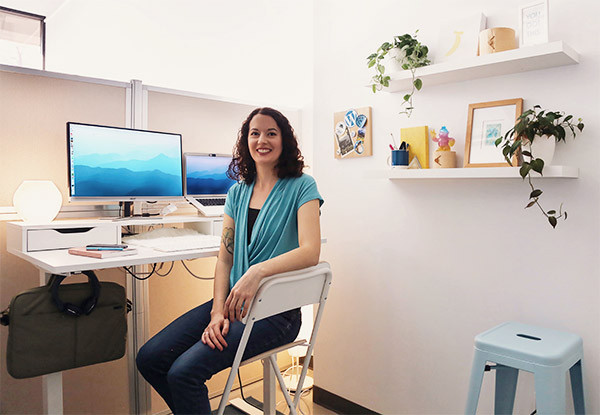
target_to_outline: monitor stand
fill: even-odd
[[[112,220],[117,221],[121,221],[129,219],[146,219],[159,220],[163,217],[155,214],[141,214],[141,202],[125,201],[127,202],[119,202],[120,210],[120,216]]]

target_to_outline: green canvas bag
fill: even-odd
[[[9,329],[7,349],[7,369],[9,374],[15,378],[27,378],[118,359],[125,355],[127,327],[126,316],[128,306],[124,286],[111,282],[99,282],[93,271],[84,271],[88,278],[88,283],[61,284],[65,276],[53,275],[47,285],[24,291],[13,298],[8,309],[3,312],[3,324],[8,324]]]

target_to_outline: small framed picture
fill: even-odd
[[[504,100],[471,104],[469,106],[464,163],[464,167],[495,167],[510,166],[504,158],[501,148],[495,146],[495,141],[506,134],[515,124],[516,120],[522,113],[523,102],[522,98]],[[514,156],[513,165],[517,166],[517,155]]]
[[[538,44],[547,43],[549,39],[548,35],[549,29],[548,6],[548,0],[537,0],[530,1],[519,6],[519,45],[520,47]]]

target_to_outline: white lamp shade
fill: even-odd
[[[30,181],[24,181],[18,188],[14,194],[13,199],[13,204],[18,214],[25,222],[40,223],[50,223],[57,215],[62,205],[62,195],[56,185],[51,181],[32,180]]]

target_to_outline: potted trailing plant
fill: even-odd
[[[409,118],[414,108],[412,102],[412,98],[415,91],[422,89],[422,81],[415,76],[415,69],[430,64],[430,60],[427,58],[428,50],[427,46],[421,44],[416,38],[418,31],[416,31],[414,35],[406,34],[399,36],[395,36],[392,42],[385,42],[378,48],[376,52],[371,54],[367,58],[369,68],[375,67],[376,73],[371,80],[371,88],[374,93],[381,90],[385,87],[389,87],[390,76],[385,74],[384,58],[393,56],[398,62],[404,70],[410,70],[412,75],[412,90],[404,96],[402,105],[406,107],[400,113],[405,113]]]
[[[508,163],[512,165],[511,160],[516,153],[521,163],[519,171],[520,175],[523,179],[527,178],[531,189],[530,200],[525,209],[537,205],[552,227],[556,227],[558,219],[562,218],[567,219],[567,212],[562,210],[562,203],[558,210],[544,210],[539,201],[542,191],[533,185],[530,174],[532,170],[542,175],[546,161],[542,158],[536,156],[535,143],[545,140],[549,140],[553,146],[558,141],[565,141],[568,129],[575,139],[577,130],[581,132],[584,127],[581,117],[575,122],[572,115],[567,115],[563,112],[543,110],[538,104],[531,109],[525,111],[517,120],[514,126],[506,134],[495,141],[496,147],[501,146],[503,154]]]

